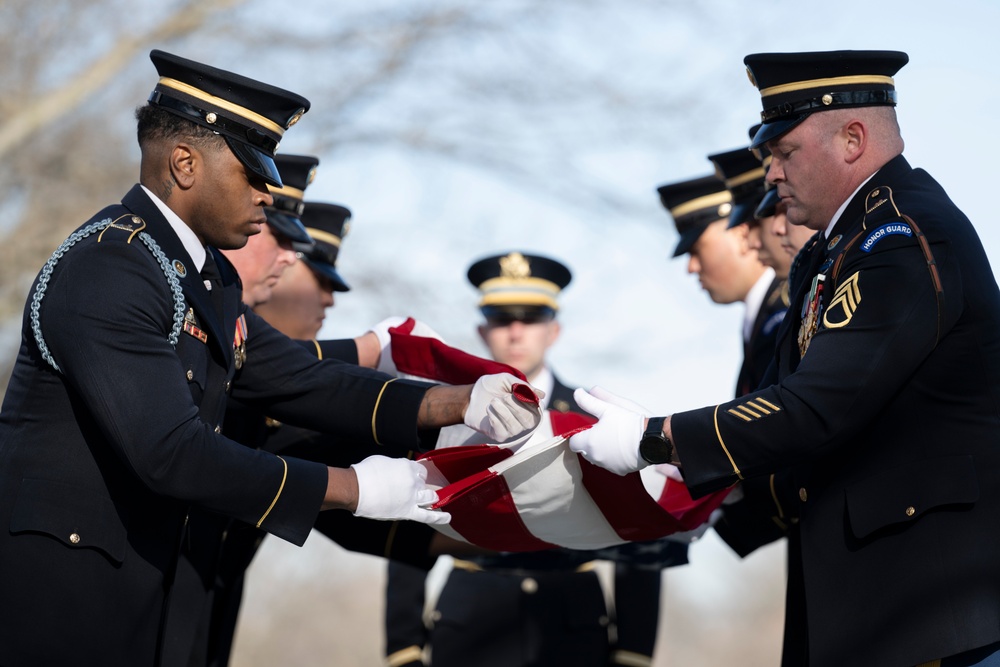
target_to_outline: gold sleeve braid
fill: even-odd
[[[283,476],[278,490],[270,505],[255,526],[259,529],[276,504],[282,492],[287,479],[288,465],[284,458],[280,456],[276,457],[283,463]]]
[[[376,444],[381,446],[383,443],[380,442],[377,435],[376,424],[377,411],[382,397],[387,386],[398,379],[396,378],[392,378],[383,385],[376,400],[372,415],[371,426],[373,438]]]

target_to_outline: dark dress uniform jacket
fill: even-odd
[[[31,298],[25,312],[21,346],[0,416],[0,566],[0,665],[185,665],[220,537],[211,524],[220,514],[250,523],[300,545],[315,522],[327,483],[326,466],[246,448],[218,434],[228,394],[266,405],[275,417],[372,443],[372,413],[388,376],[333,362],[322,362],[281,335],[240,304],[241,288],[234,269],[219,253],[215,254],[224,281],[222,310],[218,312],[183,245],[149,197],[136,185],[120,204],[101,211],[72,237],[76,239],[47,277],[38,325],[45,345],[36,339]],[[417,448],[416,414],[426,384],[397,381],[385,387],[375,425],[380,441]],[[236,370],[233,345],[238,315],[246,321],[246,361]],[[179,330],[180,319],[189,309],[205,339]],[[102,234],[84,232],[105,220],[117,221]],[[57,370],[42,357],[47,352],[58,366]]]
[[[969,221],[925,171],[911,168],[901,155],[884,166],[853,198],[827,239],[821,237],[792,271],[792,307],[779,336],[775,384],[729,403],[674,415],[673,432],[689,487],[696,495],[723,488],[739,479],[780,473],[794,492],[783,499],[787,511],[798,516],[796,536],[789,544],[789,600],[786,636],[785,665],[915,665],[1000,640],[1000,353],[1000,292],[978,236]],[[826,275],[819,325],[801,360],[797,338],[803,322],[796,311],[806,301],[817,274]],[[931,253],[921,250],[921,230]]]
[[[773,498],[770,477],[759,477],[742,482],[743,497],[739,501],[723,505],[722,514],[713,527],[722,539],[741,557],[745,557],[758,548],[786,536],[787,524]],[[767,294],[755,318],[750,337],[744,344],[744,358],[737,381],[736,398],[745,395],[757,389],[764,380],[766,373],[774,359],[778,332],[788,310],[789,300],[787,279],[775,277],[768,288]]]

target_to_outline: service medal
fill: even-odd
[[[797,339],[800,353],[800,358],[804,357],[811,341],[818,329],[822,307],[822,297],[825,275],[821,273],[816,275],[813,279],[810,290],[803,304],[801,321]]]
[[[246,322],[245,315],[240,315],[236,322],[233,345],[234,353],[234,365],[237,370],[241,369],[246,359],[246,341],[248,337],[248,330]]]

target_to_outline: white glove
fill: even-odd
[[[652,415],[651,411],[644,407],[637,404],[632,401],[616,395],[599,386],[595,386],[587,392],[592,396],[596,397],[608,403],[630,410],[648,418]]]
[[[384,520],[407,519],[429,524],[448,524],[451,519],[450,513],[424,508],[438,501],[437,492],[426,487],[427,469],[415,461],[402,458],[391,458],[375,454],[351,466],[354,470],[358,481],[358,502],[355,516]]]
[[[388,330],[404,323],[409,318],[398,316],[394,316],[384,319],[369,330],[375,334],[379,342],[380,354],[376,370],[395,376],[398,372],[392,358],[391,347],[391,337]],[[421,321],[415,319],[415,324],[411,334],[417,336],[432,338],[443,341],[442,337]]]
[[[582,409],[598,418],[598,422],[590,428],[571,437],[568,445],[572,451],[582,454],[588,461],[622,476],[639,470],[648,464],[639,457],[639,447],[646,415],[633,409],[637,405],[614,395],[615,403],[601,398],[579,387],[574,393],[575,400]],[[612,396],[602,390],[602,396]]]
[[[468,407],[464,416],[464,424],[485,435],[493,442],[504,443],[536,428],[541,420],[542,412],[538,400],[530,401],[523,400],[512,392],[514,385],[519,384],[529,388],[539,399],[545,396],[543,391],[534,388],[509,373],[482,376],[473,386]]]

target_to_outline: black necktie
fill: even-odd
[[[200,275],[210,290],[210,295],[217,314],[221,317],[223,312],[223,288],[221,276],[211,250],[206,249],[206,260]]]

